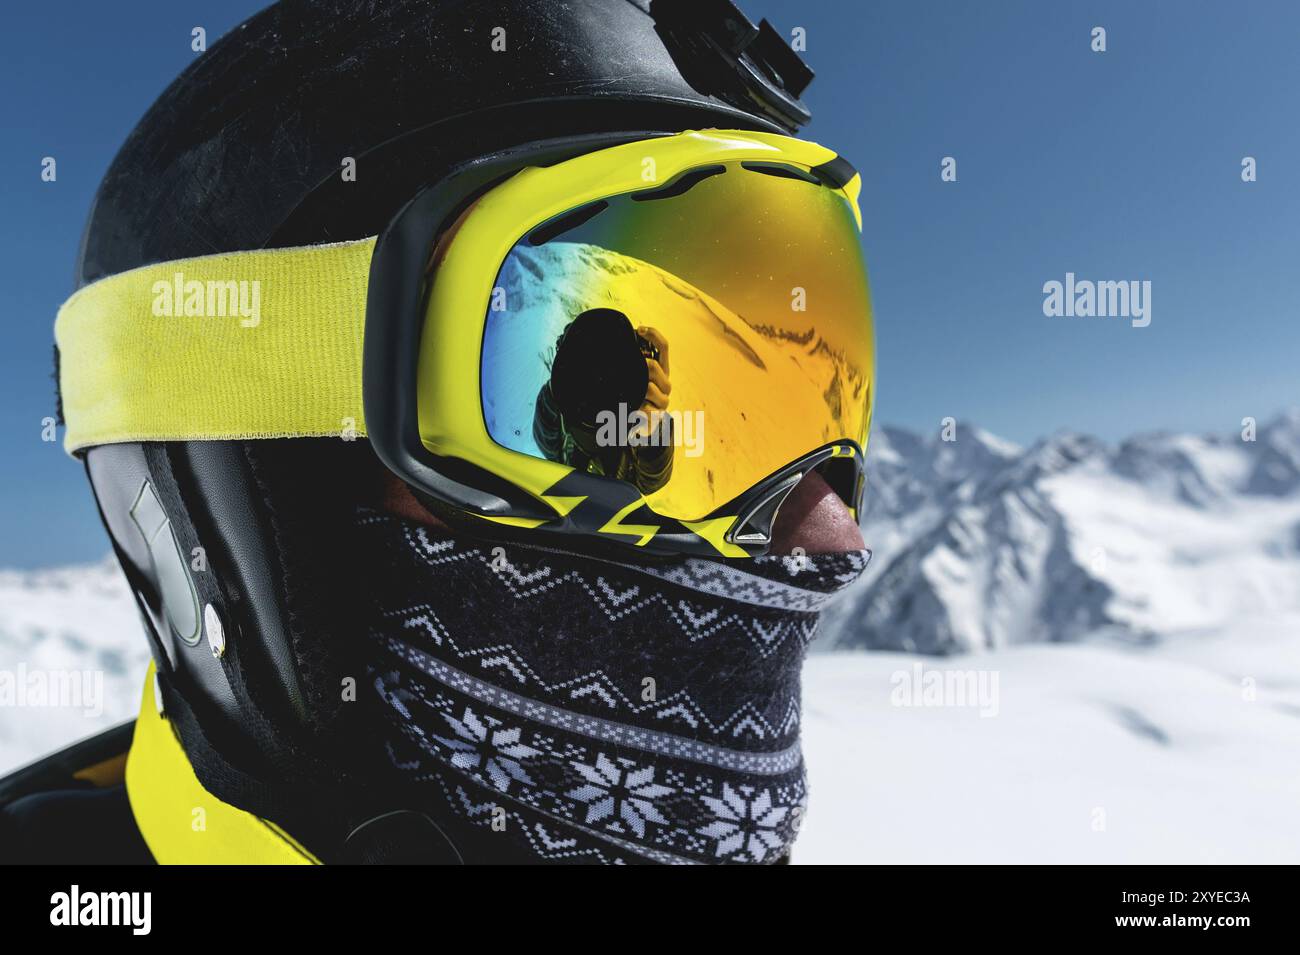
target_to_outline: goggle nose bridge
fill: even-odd
[[[734,528],[727,536],[728,541],[735,544],[770,545],[772,528],[778,511],[787,496],[802,479],[805,474],[802,470],[785,478],[745,509],[738,518]]]

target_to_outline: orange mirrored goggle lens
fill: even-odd
[[[691,170],[662,187],[607,199],[549,220],[516,243],[500,268],[486,320],[481,362],[482,408],[489,436],[505,448],[636,484],[659,515],[695,521],[758,484],[766,477],[832,441],[853,440],[863,447],[869,422],[874,356],[868,283],[853,209],[843,195],[796,166],[735,162]]]

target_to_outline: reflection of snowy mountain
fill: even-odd
[[[505,309],[489,314],[484,351],[484,410],[489,432],[502,445],[537,455],[531,431],[536,395],[548,376],[548,362],[561,331],[579,312],[598,307],[616,308],[637,324],[653,325],[670,344],[673,410],[703,413],[707,456],[677,459],[676,468],[701,469],[698,485],[712,489],[716,507],[747,488],[725,485],[725,477],[711,469],[711,463],[726,458],[738,474],[768,473],[842,434],[829,426],[818,440],[803,440],[782,422],[824,420],[826,407],[848,408],[860,402],[865,374],[822,339],[813,325],[785,331],[737,314],[709,294],[650,263],[588,244],[554,241],[537,248],[517,246],[498,275]],[[666,513],[703,514],[693,496],[677,502],[682,485],[664,490],[655,501]],[[760,446],[749,440],[754,422],[766,422],[768,441]]]
[[[1208,629],[1300,610],[1300,412],[1261,425],[1256,440],[1166,434],[1135,437],[1115,448],[1082,436],[1062,434],[1023,450],[962,426],[951,444],[884,427],[873,434],[868,457],[871,476],[865,522],[867,541],[875,550],[869,577],[837,606],[824,631],[830,645],[943,653],[1029,642],[1073,640],[1099,631],[1129,641],[1147,641],[1178,630]]]

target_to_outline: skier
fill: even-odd
[[[871,312],[858,239],[857,174],[829,149],[791,137],[810,118],[799,97],[812,74],[766,21],[756,28],[730,2],[590,0],[569,3],[322,0],[271,6],[216,43],[165,91],[122,145],[97,194],[77,258],[76,290],[57,316],[58,374],[66,447],[84,466],[117,557],[137,599],[152,654],[137,719],[0,780],[0,861],[212,863],[773,863],[787,860],[805,810],[805,768],[799,744],[799,668],[823,602],[859,575],[868,559],[857,525],[872,389]],[[674,369],[674,388],[736,423],[697,459],[666,474],[653,507],[636,483],[505,448],[484,423],[492,409],[530,406],[544,371],[528,363],[554,340],[554,328],[491,303],[503,252],[534,226],[604,202],[602,245],[659,283],[640,285],[698,337]],[[560,272],[536,267],[534,293],[570,316],[617,300],[634,267],[596,269],[578,255]],[[866,384],[850,393],[814,376],[799,335],[815,325],[823,351]],[[212,289],[257,290],[258,321],[212,304]],[[158,283],[182,294],[170,317],[153,310]],[[807,289],[808,312],[790,311],[793,286]],[[719,324],[721,313],[744,316],[748,329]]]

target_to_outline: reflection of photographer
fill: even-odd
[[[559,336],[549,378],[537,395],[533,435],[544,456],[584,471],[628,481],[646,495],[664,486],[671,475],[673,460],[672,419],[666,415],[670,390],[668,343],[658,331],[645,325],[635,329],[624,312],[601,307],[580,313]],[[600,421],[612,414],[626,419],[633,410],[640,412],[632,429],[618,428],[615,433],[628,439],[611,442],[600,439],[609,430],[599,428]]]

